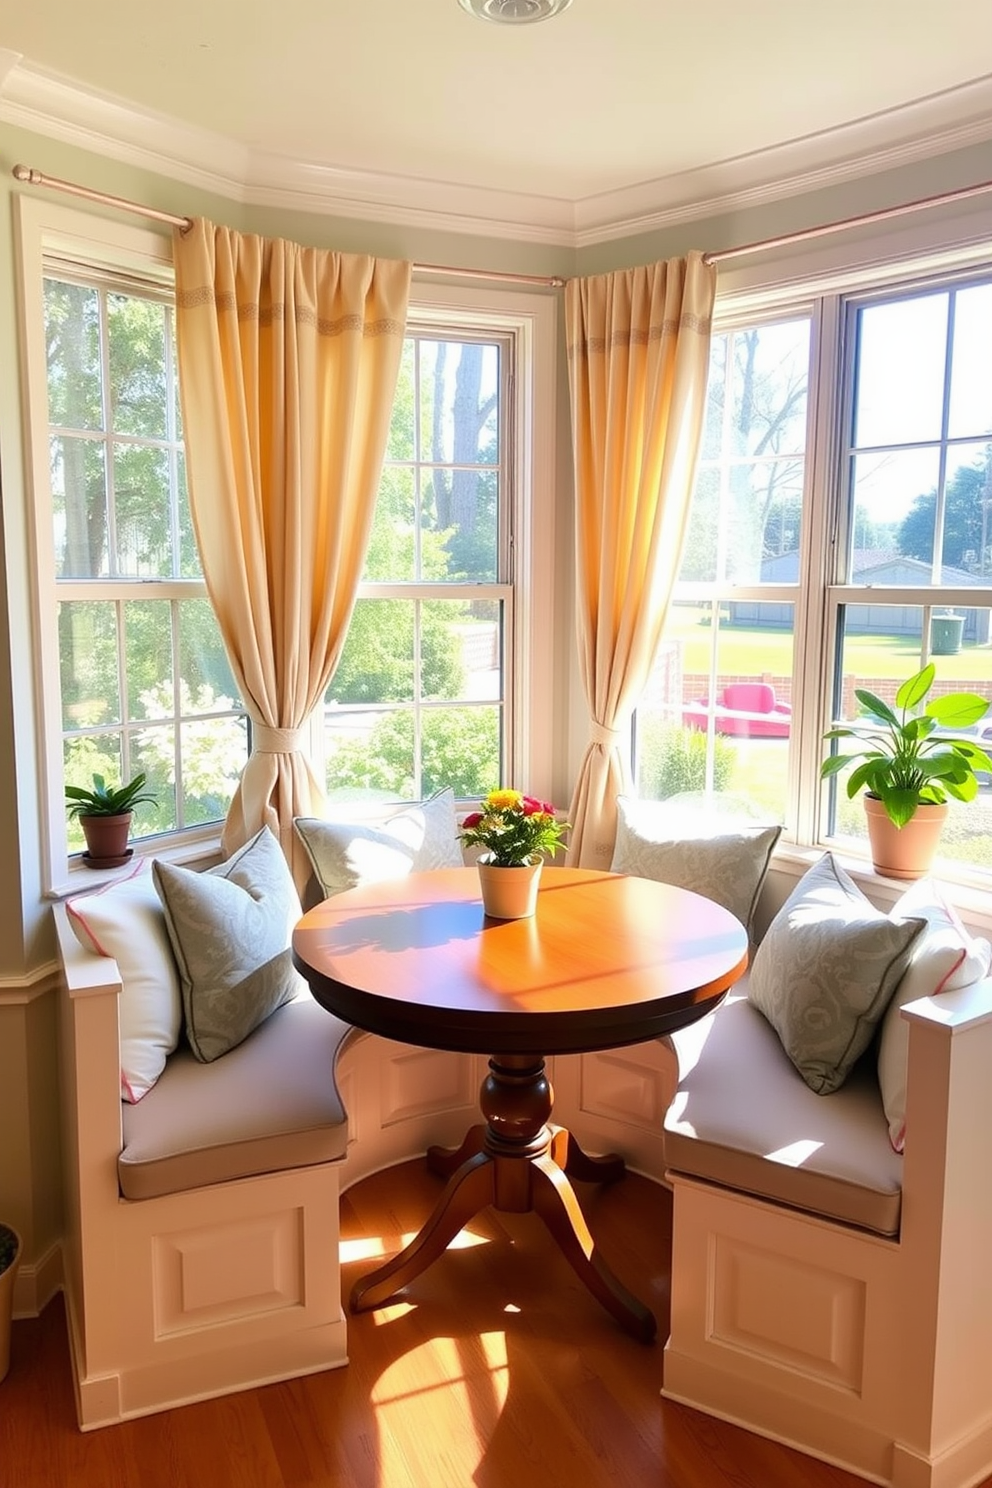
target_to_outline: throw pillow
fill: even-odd
[[[134,1104],[152,1088],[179,1042],[182,1023],[182,1004],[178,971],[148,861],[140,862],[127,877],[66,902],[68,921],[84,949],[116,960],[123,986],[119,1001],[121,1099]]]
[[[748,984],[748,997],[775,1028],[788,1056],[811,1089],[823,1095],[838,1089],[869,1042],[906,968],[914,945],[926,924],[921,917],[894,919],[878,911],[828,852],[804,875],[773,921],[755,953]]]
[[[363,884],[401,877],[411,872],[463,866],[453,791],[449,787],[391,817],[379,828],[358,823],[297,817],[293,823],[310,859],[313,872],[325,898]]]
[[[903,1006],[917,999],[970,986],[987,975],[992,964],[992,945],[984,938],[971,936],[932,880],[922,879],[908,888],[890,912],[893,918],[923,917],[926,927],[913,949],[911,959],[882,1020],[878,1052],[878,1076],[891,1144],[896,1152],[904,1151],[909,1028],[900,1011]]]
[[[291,962],[291,933],[301,914],[299,898],[279,842],[267,827],[225,862],[204,874],[156,860],[153,873],[179,970],[187,1040],[196,1058],[209,1063],[240,1043],[276,1008],[307,989]]]
[[[620,795],[617,800],[619,824],[611,870],[653,879],[702,894],[729,910],[750,931],[757,900],[782,828],[777,824],[749,824],[668,807],[664,802],[643,801]]]

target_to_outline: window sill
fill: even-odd
[[[128,863],[113,869],[91,869],[83,863],[81,855],[75,855],[68,862],[64,879],[50,888],[44,897],[53,901],[62,901],[127,878],[142,861],[156,859],[189,867],[209,867],[222,860],[219,827],[215,826],[202,834],[184,834],[182,840],[166,843],[160,839],[148,839],[135,843],[133,854]]]
[[[911,881],[890,879],[877,873],[866,858],[846,854],[836,847],[808,848],[781,841],[772,858],[772,869],[797,881],[827,850],[878,908],[888,911],[908,888]],[[992,936],[992,893],[976,882],[953,881],[941,876],[939,871],[930,876],[939,884],[944,896],[971,929]]]

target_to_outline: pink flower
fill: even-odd
[[[481,812],[473,812],[466,815],[463,821],[462,826],[469,829],[476,827],[482,821],[483,817]]]

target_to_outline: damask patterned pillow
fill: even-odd
[[[244,1040],[277,1007],[308,990],[291,962],[291,933],[302,912],[299,898],[281,847],[267,827],[222,864],[204,874],[156,860],[152,870],[179,970],[187,1040],[196,1058],[210,1063]]]
[[[711,818],[654,802],[618,796],[618,829],[611,871],[654,879],[704,895],[729,910],[750,931],[756,903],[769,866],[772,853],[782,830],[779,824],[755,824]]]
[[[454,792],[449,787],[391,816],[380,828],[360,823],[297,817],[293,823],[310,859],[313,872],[325,898],[363,884],[401,877],[411,872],[463,866],[462,852],[458,839]]]
[[[869,1043],[908,964],[912,950],[927,921],[918,917],[892,918],[877,910],[830,854],[826,854],[803,877],[772,922],[754,956],[748,982],[748,998],[772,1024],[788,1056],[811,1089],[824,1095],[839,1088]]]

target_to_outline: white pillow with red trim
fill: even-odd
[[[83,948],[116,960],[123,985],[119,1002],[121,1099],[135,1104],[155,1083],[178,1044],[182,1026],[182,1003],[178,971],[166,928],[164,912],[152,878],[149,861],[144,860],[126,876],[92,892],[70,899],[66,905],[69,922]]]
[[[909,1029],[899,1010],[914,1000],[967,987],[987,976],[992,964],[992,946],[987,939],[970,935],[933,880],[925,879],[915,882],[891,909],[891,919],[924,918],[928,925],[915,944],[909,964],[886,1011],[881,1026],[878,1055],[878,1078],[892,1146],[897,1153],[904,1150]]]

